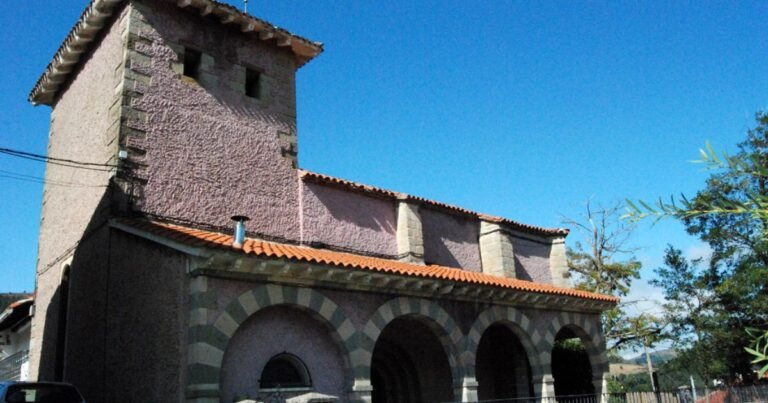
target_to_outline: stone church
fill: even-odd
[[[44,187],[30,359],[31,378],[73,382],[90,403],[147,402],[329,401],[348,402],[462,402],[515,397],[545,397],[602,393],[607,362],[599,315],[616,304],[616,298],[567,288],[564,240],[568,230],[543,228],[480,213],[428,199],[356,183],[299,168],[294,74],[324,50],[322,45],[214,0],[91,0],[30,93],[30,102],[51,107],[48,155],[79,163],[47,165],[46,182],[86,182],[92,187]],[[562,340],[576,341],[576,351],[557,347]]]

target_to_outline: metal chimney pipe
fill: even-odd
[[[230,218],[235,221],[234,239],[233,246],[236,248],[242,248],[245,238],[246,233],[245,222],[250,220],[245,216],[237,215]]]

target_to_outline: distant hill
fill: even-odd
[[[10,304],[19,300],[25,299],[30,297],[30,294],[22,293],[0,293],[0,313],[4,311]]]
[[[630,375],[640,373],[645,373],[647,370],[645,365],[634,364],[624,363],[611,363],[609,369],[609,375]]]
[[[665,350],[660,350],[650,353],[652,363],[655,365],[661,364],[671,360],[677,356],[677,352],[672,349],[663,349]],[[646,359],[645,354],[639,354],[638,356],[632,357],[624,360],[626,363],[644,365],[646,364]]]

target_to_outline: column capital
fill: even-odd
[[[365,392],[369,392],[373,391],[373,387],[369,379],[355,379],[352,388],[353,391]]]

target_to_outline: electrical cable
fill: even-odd
[[[34,161],[50,163],[50,164],[55,165],[73,168],[82,169],[105,172],[109,172],[118,167],[117,165],[111,164],[87,162],[61,158],[49,157],[44,155],[6,148],[0,147],[0,154],[4,154],[15,157]]]
[[[44,155],[32,153],[0,147],[0,153],[5,153],[17,155],[21,155],[33,158],[37,158],[46,160],[50,160],[67,163],[78,164],[83,165],[94,166],[117,167],[117,165],[110,164],[98,163],[85,162],[67,159],[46,156]]]
[[[111,172],[119,165],[88,162],[52,157],[23,151],[0,147],[0,154],[5,154],[10,156],[72,168],[106,172]],[[389,259],[398,259],[398,255],[383,254],[327,244],[319,241],[303,241],[258,233],[250,233],[262,239],[293,244],[324,248],[340,252],[361,254],[367,256]],[[7,178],[22,181],[67,187],[108,187],[108,185],[92,185],[69,182],[47,180],[42,178],[0,170],[0,178]],[[158,219],[163,219],[171,222],[195,224],[215,230],[222,231],[227,230],[222,228],[172,217],[166,217],[158,215],[146,214]]]
[[[54,180],[46,180],[46,179],[34,176],[16,173],[11,171],[0,170],[0,178],[5,178],[12,179],[25,182],[46,184],[54,186],[73,187],[106,187],[109,185],[94,185],[71,182],[60,181]]]

